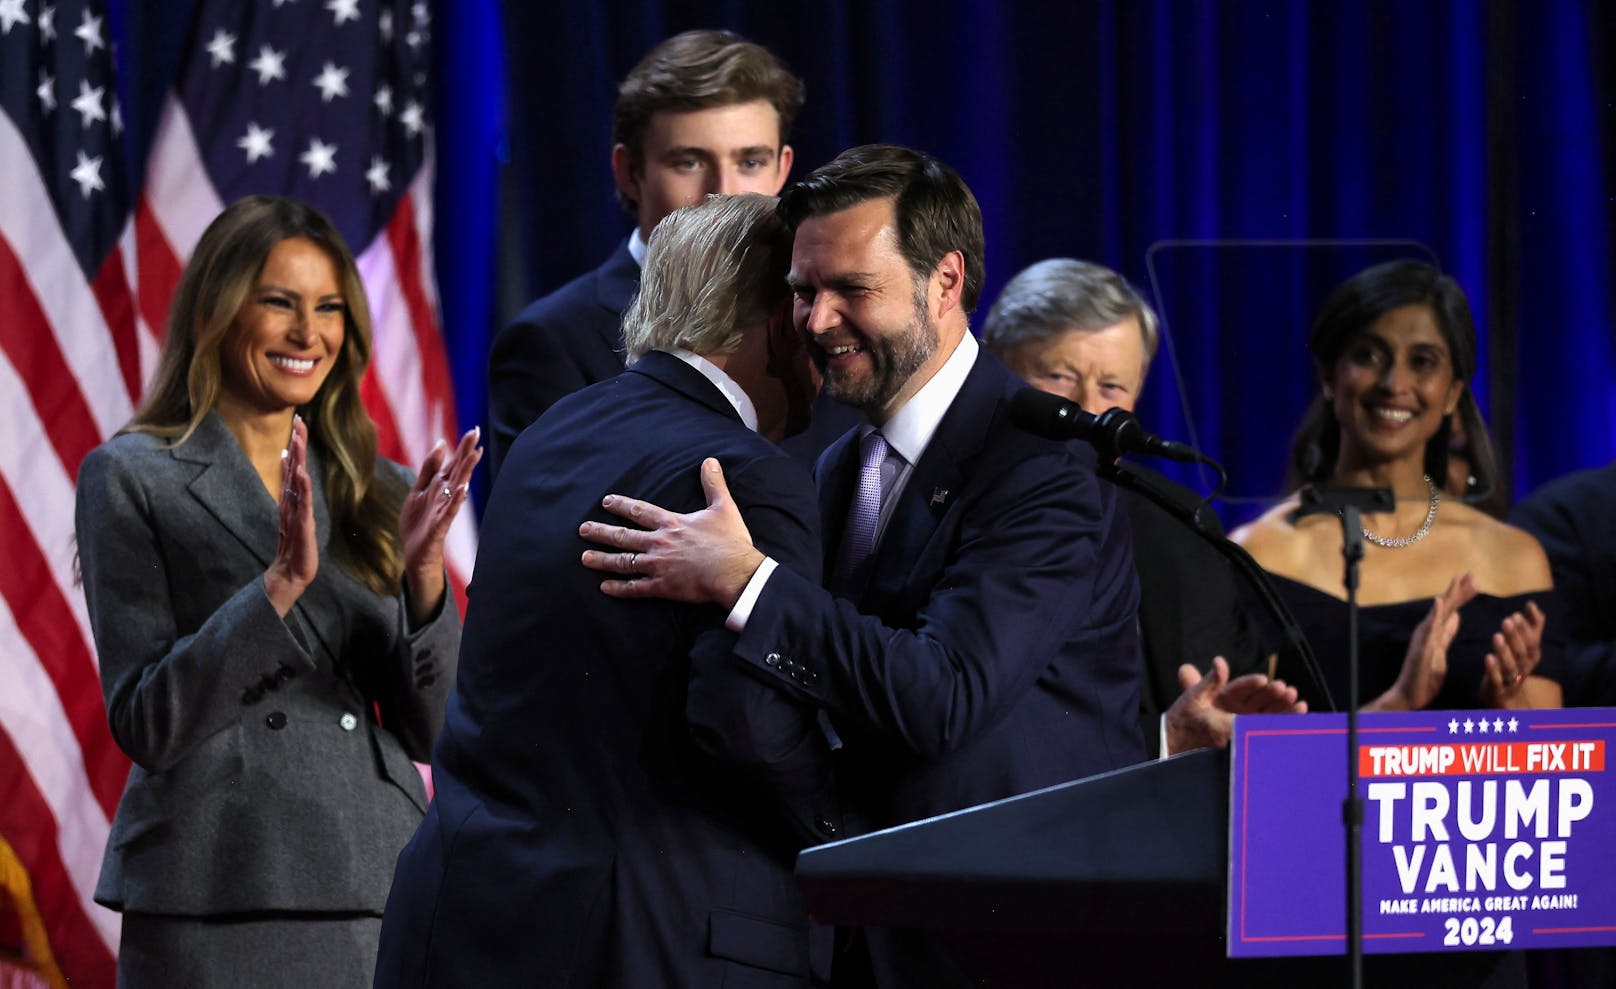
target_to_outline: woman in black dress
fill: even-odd
[[[1468,438],[1472,472],[1489,488],[1497,471],[1486,429],[1466,384],[1475,366],[1475,335],[1466,298],[1454,280],[1421,261],[1396,261],[1367,269],[1331,291],[1308,338],[1321,389],[1292,449],[1294,486],[1316,483],[1390,488],[1398,499],[1394,511],[1365,516],[1360,591],[1361,669],[1358,702],[1363,710],[1560,707],[1560,651],[1543,638],[1554,603],[1547,557],[1535,538],[1443,493],[1450,436],[1458,423]],[[1338,700],[1346,698],[1346,607],[1337,518],[1316,515],[1294,521],[1295,495],[1233,534],[1271,574],[1307,632]]]

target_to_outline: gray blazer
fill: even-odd
[[[402,593],[381,597],[349,577],[327,554],[329,520],[316,452],[309,450],[321,561],[317,577],[284,620],[275,614],[261,578],[276,552],[278,521],[273,501],[225,424],[212,414],[176,449],[144,434],[122,434],[92,451],[81,465],[77,488],[76,525],[82,572],[112,736],[134,763],[113,824],[94,898],[113,909],[196,915],[274,910],[382,912],[396,857],[425,811],[426,795],[411,758],[426,760],[452,683],[459,638],[459,616],[452,604],[414,633],[407,631]],[[387,460],[376,469],[403,471]]]

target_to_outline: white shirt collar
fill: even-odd
[[[917,463],[964,383],[977,357],[980,345],[968,330],[944,364],[922,388],[880,428],[890,447],[910,465]],[[858,430],[861,439],[877,427],[866,421]]]
[[[670,353],[694,368],[715,385],[735,409],[748,429],[756,432],[759,425],[755,406],[741,387],[719,367],[702,356],[682,348],[673,348]]]
[[[648,247],[647,243],[642,237],[637,226],[633,231],[628,243],[628,250],[637,265],[643,268]]]

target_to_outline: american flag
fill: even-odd
[[[384,455],[416,467],[437,439],[457,435],[432,270],[431,17],[428,4],[371,0],[207,0],[197,6],[184,61],[163,107],[138,197],[129,189],[119,155],[122,138],[104,1],[0,0],[0,402],[5,424],[0,431],[0,833],[30,875],[33,904],[63,974],[76,984],[111,985],[119,918],[91,902],[101,853],[128,766],[107,732],[84,600],[74,581],[73,480],[83,455],[127,421],[155,364],[168,305],[185,260],[208,222],[228,203],[248,193],[283,193],[308,201],[330,216],[357,253],[374,317],[374,358],[364,389]],[[468,512],[450,535],[451,579],[460,596],[476,549]]]

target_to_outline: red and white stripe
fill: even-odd
[[[119,931],[119,916],[93,903],[93,891],[111,818],[129,767],[107,729],[85,604],[74,577],[73,481],[82,456],[129,418],[146,370],[124,256],[115,249],[92,279],[87,280],[52,209],[45,183],[10,117],[0,116],[0,176],[4,176],[6,208],[0,211],[0,414],[7,426],[0,433],[0,578],[0,828],[32,878],[36,902],[64,973],[77,984],[110,984]]]

